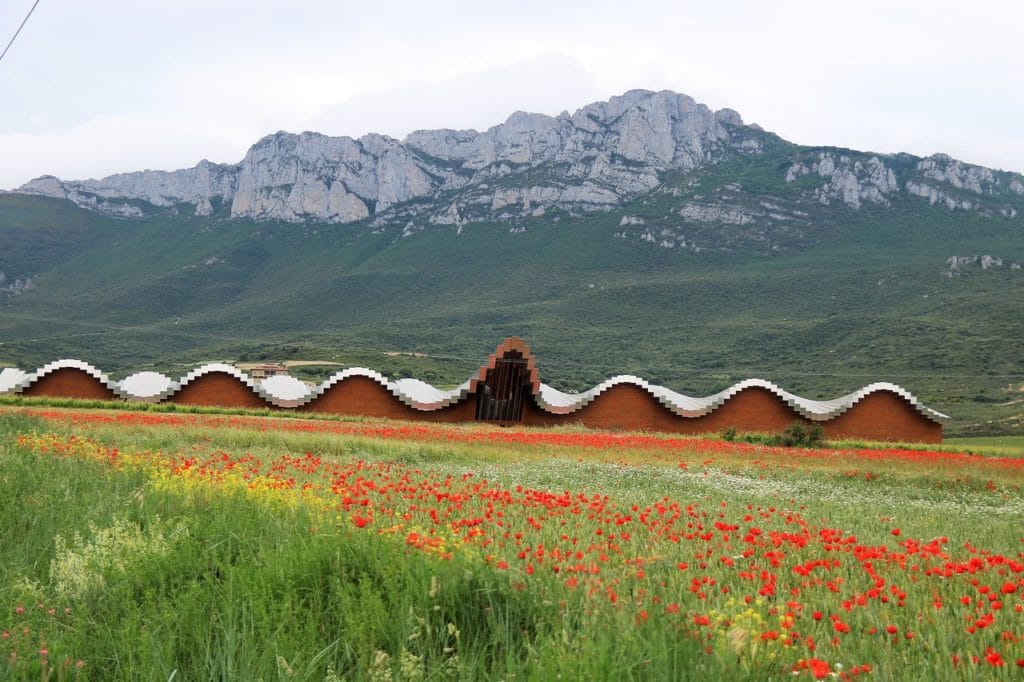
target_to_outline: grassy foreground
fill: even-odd
[[[539,431],[374,422],[324,422],[241,416],[5,408],[0,413],[0,677],[7,679],[404,679],[773,679],[838,677],[889,680],[1018,678],[1024,665],[1024,459],[997,450],[981,455],[890,448],[788,449],[746,443],[576,431]]]

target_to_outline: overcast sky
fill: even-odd
[[[0,188],[11,188],[44,173],[75,180],[131,170],[188,168],[201,159],[236,163],[255,140],[279,129],[354,136],[376,131],[400,138],[417,128],[488,128],[518,109],[555,115],[634,88],[669,89],[689,94],[713,109],[727,107],[796,143],[926,155],[941,151],[969,162],[1022,172],[1024,164],[1024,4],[1018,1],[864,0],[843,3],[814,0],[731,2],[562,0],[513,2],[234,0],[43,0],[0,66]],[[34,0],[0,0],[0,40],[5,45]]]

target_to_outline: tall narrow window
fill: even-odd
[[[490,421],[521,421],[524,401],[526,396],[528,375],[527,370],[527,361],[516,351],[496,360],[494,368],[488,372],[485,382],[477,390],[477,400],[476,419]]]

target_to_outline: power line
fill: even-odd
[[[0,62],[8,51],[34,11],[40,0],[35,0],[35,1],[28,13],[0,55]]]

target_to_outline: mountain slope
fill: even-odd
[[[80,357],[116,374],[153,365],[173,374],[177,363],[240,358],[318,359],[365,365],[438,383],[458,383],[505,335],[518,334],[533,344],[548,381],[564,389],[588,386],[613,373],[632,372],[681,391],[703,395],[754,375],[811,396],[832,397],[874,380],[896,380],[954,419],[953,431],[1020,429],[1018,422],[983,424],[987,419],[1020,414],[1015,390],[1024,380],[1018,339],[1023,335],[1024,189],[1019,176],[960,163],[946,157],[883,156],[842,149],[800,147],[743,122],[735,112],[713,112],[678,94],[634,92],[568,116],[517,115],[491,130],[412,133],[405,141],[276,135],[259,142],[239,165],[207,164],[168,174],[151,171],[77,183],[46,179],[27,187],[62,197],[0,194],[0,273],[32,286],[0,293],[1,360],[28,369],[61,356]],[[366,216],[346,222],[328,211],[334,182],[364,205]]]

